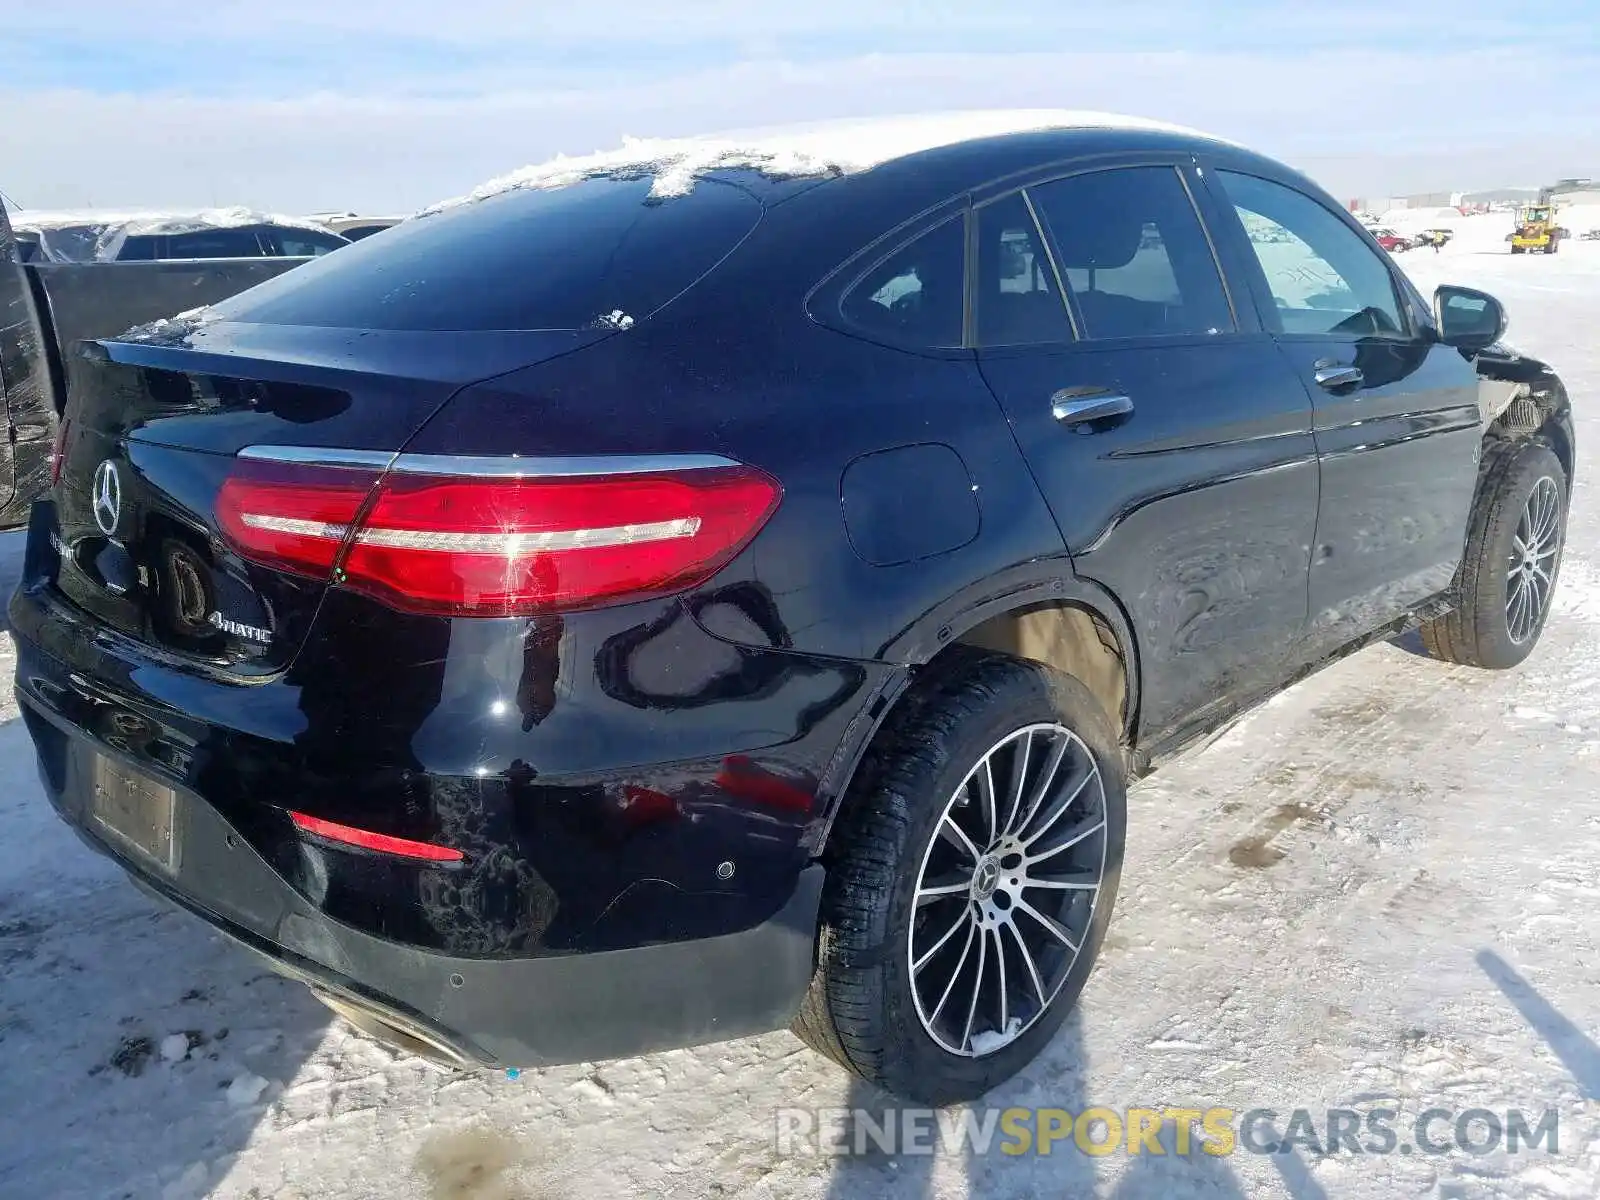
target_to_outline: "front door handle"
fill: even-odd
[[[1318,385],[1327,390],[1331,391],[1362,384],[1364,377],[1361,369],[1353,365],[1342,365],[1329,360],[1322,360],[1314,365],[1314,380]]]
[[[1129,415],[1135,410],[1131,397],[1097,390],[1088,392],[1077,388],[1067,388],[1056,392],[1051,399],[1051,414],[1056,421],[1069,426]]]

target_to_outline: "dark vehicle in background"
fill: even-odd
[[[1277,162],[1194,134],[1114,126],[1038,129],[918,150],[865,170],[774,178],[723,160],[658,196],[649,165],[447,207],[214,306],[207,320],[89,346],[65,416],[55,478],[32,512],[24,577],[11,603],[19,697],[48,795],[66,821],[140,882],[262,954],[370,1032],[448,1063],[525,1065],[626,1055],[782,1028],[892,1092],[939,1104],[972,1098],[1021,1069],[1052,1037],[1085,984],[1109,919],[1123,863],[1128,779],[1346,652],[1420,624],[1426,649],[1445,661],[1508,668],[1530,653],[1551,607],[1573,469],[1571,405],[1549,368],[1497,346],[1505,317],[1487,294],[1444,286],[1427,302],[1335,200]]]
[[[221,300],[346,243],[329,231],[271,224],[205,231],[134,233],[118,242],[123,255],[115,261],[53,261],[44,249],[39,228],[12,229],[5,205],[0,201],[0,392],[7,428],[0,442],[0,529],[15,527],[27,521],[28,506],[47,486],[51,448],[69,389],[83,366],[79,345]],[[106,222],[79,224],[52,222],[43,238],[62,256],[68,247],[90,255],[106,230]]]
[[[348,243],[346,238],[313,222],[274,217],[239,208],[191,213],[97,214],[13,214],[13,228],[29,236],[35,246],[33,260],[60,262],[106,262],[273,257],[309,258],[326,254]]]

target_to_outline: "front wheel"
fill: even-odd
[[[1114,902],[1125,841],[1125,772],[1110,719],[1082,684],[1038,666],[1001,656],[973,654],[900,707],[853,786],[831,840],[817,973],[794,1030],[810,1045],[891,1094],[936,1106],[971,1100],[1019,1072],[1049,1043],[1078,997],[1096,957]]]
[[[1462,603],[1455,611],[1422,625],[1421,637],[1430,655],[1445,661],[1493,669],[1512,668],[1526,659],[1536,645],[1548,617],[1565,541],[1567,482],[1561,464],[1549,446],[1539,442],[1503,443],[1493,448],[1482,472],[1458,583]]]

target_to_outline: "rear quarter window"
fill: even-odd
[[[612,320],[643,320],[689,287],[731,252],[759,221],[763,208],[747,191],[704,178],[686,196],[650,197],[651,179],[601,177],[560,188],[514,190],[401,223],[381,237],[359,241],[287,273],[217,307],[219,315],[238,321],[408,331],[496,331],[586,328]]]
[[[965,226],[963,218],[957,215],[917,237],[868,269],[843,295],[839,313],[846,325],[872,338],[910,347],[935,348],[961,347],[963,334]]]

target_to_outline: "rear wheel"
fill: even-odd
[[[1007,657],[963,653],[957,669],[902,705],[852,790],[832,838],[817,972],[795,1028],[804,1041],[869,1081],[899,1096],[936,1106],[973,1099],[1021,1070],[1048,1043],[1077,999],[1100,946],[1118,886],[1125,835],[1125,775],[1114,732],[1104,711],[1080,682]]]
[[[1513,668],[1527,658],[1539,639],[1548,615],[1564,546],[1567,491],[1564,471],[1552,450],[1541,442],[1500,444],[1491,450],[1481,477],[1458,583],[1462,602],[1456,610],[1421,627],[1422,641],[1431,655],[1442,660],[1493,669]]]

